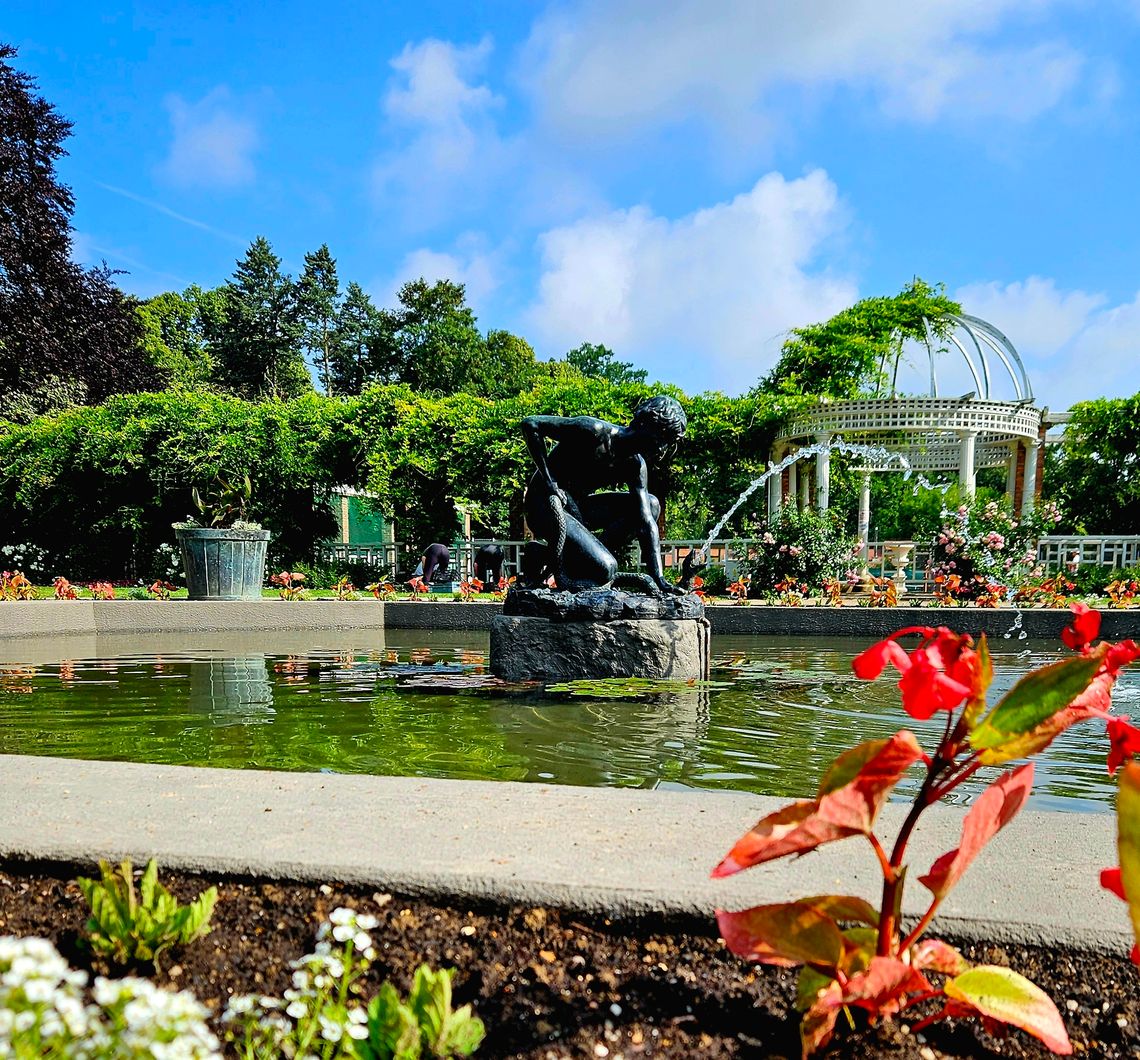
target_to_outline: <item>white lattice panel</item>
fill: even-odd
[[[848,441],[870,440],[873,444],[883,444],[885,434],[903,439],[946,436],[954,437],[958,431],[972,430],[994,439],[1037,439],[1041,420],[1041,410],[1029,404],[986,401],[964,401],[936,398],[906,398],[902,399],[865,399],[837,402],[822,402],[803,414],[778,436],[778,442],[798,441],[804,443],[815,441],[821,434],[841,435]]]

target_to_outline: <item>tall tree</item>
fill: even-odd
[[[419,390],[435,390],[447,394],[465,390],[472,381],[472,366],[482,362],[486,354],[486,344],[478,329],[474,312],[466,305],[464,285],[443,279],[431,285],[421,278],[404,284],[398,294],[399,308],[384,312],[384,320],[373,353],[374,373],[380,382],[404,382]]]
[[[534,348],[523,339],[505,330],[492,330],[487,333],[485,341],[486,356],[481,363],[477,362],[471,366],[467,390],[490,398],[503,398],[518,394],[530,388],[537,379],[538,371]]]
[[[88,270],[71,261],[70,218],[75,204],[70,190],[59,181],[54,170],[72,126],[38,93],[35,81],[10,63],[17,53],[13,47],[0,43],[0,393],[55,391],[54,378],[75,393],[83,392],[92,401],[114,392],[143,389],[155,380],[139,347],[140,326],[132,301],[117,288],[106,265]]]
[[[309,353],[310,363],[315,366],[323,388],[328,395],[334,394],[334,376],[332,364],[332,339],[341,297],[335,259],[331,255],[327,244],[323,244],[318,250],[305,255],[303,271],[297,285],[296,296],[299,322],[301,326],[303,345]]]
[[[1059,503],[1071,530],[1094,534],[1140,534],[1140,393],[1128,398],[1102,399],[1080,402],[1074,405],[1060,446],[1051,451],[1044,475],[1044,490]]]
[[[234,275],[224,286],[225,309],[224,322],[213,326],[210,336],[221,382],[238,395],[252,399],[262,397],[289,398],[313,387],[301,353],[301,326],[298,319],[294,282],[280,270],[281,263],[267,239],[258,236],[237,265]]]
[[[224,290],[205,290],[195,284],[180,292],[165,292],[139,304],[137,311],[143,330],[141,343],[148,360],[157,372],[163,389],[174,384],[195,387],[211,382],[214,374],[214,365],[209,346],[208,335],[223,325],[225,312]]]
[[[332,386],[336,393],[343,395],[355,395],[360,393],[369,378],[369,362],[373,345],[377,343],[382,321],[380,312],[363,289],[354,281],[348,284],[344,298],[337,313],[331,338],[330,355]]]
[[[615,360],[615,352],[601,344],[583,343],[566,354],[565,361],[587,376],[604,379],[609,382],[618,384],[631,383],[644,384],[647,377],[647,371],[635,369],[632,363]]]

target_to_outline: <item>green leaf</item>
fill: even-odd
[[[217,890],[211,887],[187,906],[181,906],[157,879],[158,868],[153,858],[144,871],[138,893],[135,888],[131,862],[123,861],[115,871],[105,862],[100,862],[101,880],[79,878],[78,885],[91,910],[91,915],[85,926],[87,941],[95,951],[109,956],[118,962],[151,961],[157,968],[158,958],[173,945],[191,941],[209,932],[208,922],[216,902]]]
[[[421,1035],[419,1025],[411,1009],[401,1000],[395,986],[386,981],[368,1006],[368,1038],[356,1044],[356,1054],[363,1060],[418,1060],[422,1052]]]
[[[1054,1003],[1041,989],[1024,977],[1005,967],[983,965],[972,968],[945,983],[944,990],[947,998],[964,1003],[983,1016],[1018,1027],[1038,1038],[1055,1053],[1068,1055],[1073,1051],[1063,1021]]]
[[[451,980],[455,971],[451,969],[442,969],[436,973],[426,964],[418,967],[414,975],[413,984],[408,997],[408,1005],[415,1016],[427,1046],[434,1051],[441,1039],[447,1016],[451,1008]]]
[[[1108,647],[1106,643],[1089,655],[1066,659],[1031,672],[1020,679],[970,735],[971,746],[976,750],[998,747],[1008,739],[1028,732],[1067,706],[1089,686],[1102,663],[1104,653]]]
[[[1118,848],[1122,887],[1128,903],[1131,920],[1136,941],[1140,946],[1140,763],[1134,760],[1126,763],[1120,771],[1117,802]]]

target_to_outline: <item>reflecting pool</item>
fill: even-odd
[[[724,636],[713,639],[714,690],[630,701],[495,693],[477,687],[489,641],[485,633],[384,631],[118,636],[0,641],[0,753],[208,766],[547,782],[592,786],[740,790],[787,797],[810,796],[823,768],[838,752],[862,740],[888,735],[906,723],[893,682],[859,683],[850,674],[850,660],[867,642]],[[1114,788],[1105,772],[1103,727],[1091,722],[1063,734],[1038,765],[1034,804],[1041,809],[1109,811]],[[1027,670],[1062,656],[1051,644],[1014,640],[992,644],[996,673],[992,699]],[[1126,714],[1140,699],[1140,674],[1125,671],[1114,695],[1118,710]],[[920,734],[935,739],[933,727],[910,723]]]

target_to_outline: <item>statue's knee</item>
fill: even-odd
[[[614,579],[618,572],[618,564],[616,558],[611,555],[607,555],[600,563],[601,571],[601,575],[600,582],[607,583]]]
[[[659,519],[661,512],[661,504],[657,497],[649,494],[649,504],[651,516],[655,522]]]

